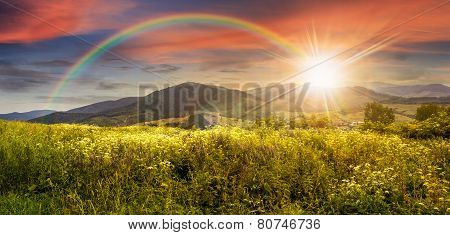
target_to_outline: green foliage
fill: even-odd
[[[392,108],[386,107],[381,104],[374,102],[373,103],[369,103],[365,106],[364,111],[364,121],[367,122],[372,122],[376,123],[389,124],[394,122],[395,121],[395,117],[394,112]]]
[[[411,138],[419,138],[423,139],[432,138],[439,138],[439,137],[447,139],[450,138],[450,108],[441,108],[437,113],[433,114],[429,117],[422,121],[417,121],[409,123],[400,123],[385,124],[378,122],[365,122],[360,129],[365,130],[372,130],[381,133],[385,133],[396,134],[404,137]]]
[[[445,108],[441,106],[434,104],[424,104],[417,108],[416,115],[416,120],[421,121],[422,121],[426,120],[430,118],[434,115],[438,115],[440,112],[444,111]]]
[[[277,129],[281,128],[285,126],[285,120],[280,117],[276,117],[277,116],[273,117],[268,117],[263,119],[264,122],[266,127],[271,127]]]
[[[298,128],[329,128],[333,127],[331,120],[326,116],[313,114],[308,117],[303,116],[299,117],[294,117],[284,118],[275,116],[273,117],[269,117],[261,119],[256,119],[254,125],[257,127],[262,127],[262,126],[278,130],[282,128],[289,128],[293,129]]]
[[[311,129],[268,128],[264,126],[247,129],[235,127],[217,127],[205,130],[188,130],[166,127],[137,127],[105,128],[75,125],[45,125],[0,121],[0,214],[449,214],[449,174],[450,142],[444,139],[419,140],[365,131],[346,131],[325,128]]]
[[[325,116],[318,116],[314,114],[313,113],[309,119],[305,119],[306,122],[309,127],[318,128],[325,128],[330,127],[332,126],[331,122],[329,118]]]

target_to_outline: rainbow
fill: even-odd
[[[71,66],[57,85],[50,97],[50,104],[53,103],[55,97],[57,97],[71,81],[77,78],[82,71],[110,49],[120,44],[130,38],[144,32],[180,24],[193,23],[199,23],[220,26],[242,30],[256,35],[271,42],[286,52],[297,56],[301,55],[300,50],[280,35],[268,29],[254,23],[233,17],[214,14],[194,13],[190,13],[186,14],[179,14],[149,19],[122,30],[103,41],[83,55],[75,64]]]

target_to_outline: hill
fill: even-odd
[[[25,121],[37,118],[51,114],[55,112],[57,112],[53,110],[37,110],[33,111],[21,113],[16,112],[12,113],[4,114],[0,114],[0,119],[6,120],[10,120]]]
[[[306,93],[302,94],[303,87],[290,84],[255,89],[244,91],[203,84],[188,82],[154,92],[144,97],[134,98],[130,97],[114,101],[101,102],[75,109],[62,113],[54,113],[47,116],[31,120],[34,122],[50,124],[57,123],[80,123],[104,126],[121,126],[160,120],[182,118],[196,112],[208,112],[217,113],[224,117],[230,118],[253,119],[268,116],[275,112],[300,112],[311,113],[336,112],[345,115],[361,112],[366,104],[370,102],[379,102],[387,104],[445,103],[450,103],[450,99],[445,97],[407,98],[383,94],[363,87],[343,87],[327,90],[310,86]]]
[[[118,100],[112,101],[106,101],[93,104],[74,109],[69,110],[65,113],[79,113],[90,114],[103,112],[108,110],[122,107],[127,106],[131,104],[135,104],[137,101],[137,97],[126,97],[128,98],[123,98]]]
[[[113,101],[107,101],[96,103],[89,105],[69,110],[65,112],[56,112],[43,116],[35,118],[30,120],[32,122],[49,124],[66,123],[85,123],[98,124],[105,123],[102,125],[119,125],[113,120],[103,119],[97,122],[90,122],[87,120],[98,116],[102,113],[109,110],[124,107],[133,104],[137,104],[137,97],[128,97]]]
[[[399,86],[382,86],[374,88],[375,91],[391,95],[405,97],[446,97],[450,96],[450,87],[440,84],[430,84],[426,85],[421,85]]]
[[[340,87],[338,88],[325,90],[319,87],[309,87],[306,93],[303,93],[304,87],[286,84],[286,85],[268,88],[260,88],[248,91],[247,92],[260,100],[260,104],[264,104],[269,101],[274,100],[265,106],[269,106],[270,110],[277,112],[282,111],[286,112],[287,111],[296,112],[301,111],[310,113],[315,112],[325,112],[330,111],[351,112],[360,111],[366,103],[375,101],[382,102],[392,99],[392,96],[378,93],[363,87]],[[279,95],[286,93],[295,88],[295,90],[283,96]],[[290,102],[293,97],[296,102]],[[294,97],[290,96],[295,93]]]
[[[253,97],[242,91],[207,85],[190,82],[156,91],[144,97],[136,98],[127,98],[112,102],[103,102],[68,111],[64,113],[57,113],[33,120],[34,122],[50,124],[57,123],[82,123],[100,125],[111,125],[115,126],[135,124],[139,122],[182,117],[197,111],[216,112],[222,116],[233,117],[241,115],[237,106],[255,103]],[[93,113],[92,110],[97,112]]]
[[[40,123],[50,124],[65,123],[80,123],[85,120],[91,117],[94,114],[78,113],[70,113],[60,112],[56,112],[51,114],[37,118],[30,120],[31,122]]]

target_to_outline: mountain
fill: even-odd
[[[128,98],[123,98],[118,100],[112,101],[106,101],[93,104],[74,109],[72,109],[65,112],[67,113],[82,113],[87,114],[98,113],[103,112],[107,110],[123,107],[137,102],[137,97],[126,97]]]
[[[323,88],[311,86],[307,88],[302,86],[295,86],[291,84],[285,84],[271,87],[269,88],[260,88],[247,91],[248,94],[251,94],[263,101],[274,101],[270,103],[272,111],[301,111],[309,113],[314,112],[339,111],[352,112],[362,110],[365,104],[375,101],[378,102],[384,102],[392,99],[392,96],[378,93],[363,87],[341,87],[328,90],[324,92]],[[296,102],[290,102],[293,97]],[[279,95],[287,93],[284,97]],[[295,97],[291,96],[295,93]],[[304,87],[306,92],[303,92]]]
[[[89,119],[99,115],[101,113],[114,109],[118,109],[127,106],[132,105],[137,103],[138,97],[128,97],[113,101],[105,101],[73,109],[69,110],[65,112],[54,112],[43,116],[37,117],[29,121],[40,123],[50,124],[63,123],[84,123]],[[103,120],[103,122],[107,122],[109,120]],[[115,122],[110,125],[115,125]]]
[[[429,84],[427,85],[421,85],[399,86],[380,86],[372,89],[376,90],[375,91],[391,95],[405,97],[445,97],[450,96],[450,87],[440,84]]]
[[[240,117],[242,109],[240,107],[254,104],[254,97],[250,96],[245,92],[227,88],[196,83],[188,82],[154,92],[144,97],[139,98],[137,103],[103,112],[96,115],[84,121],[87,123],[94,124],[102,123],[106,121],[110,124],[117,123],[114,125],[128,125],[140,122],[182,117],[197,112],[213,112],[225,117]]]
[[[111,126],[109,125],[130,125],[138,122],[164,119],[182,117],[195,112],[216,112],[225,117],[236,117],[241,115],[237,106],[255,103],[253,97],[242,91],[207,85],[189,82],[154,92],[145,97],[135,98],[127,98],[112,102],[104,102],[98,103],[61,113],[55,113],[32,120],[34,122],[51,124],[56,123],[80,123]]]
[[[430,103],[437,104],[450,104],[450,96],[442,97],[411,97],[407,98],[403,97],[393,96],[391,98],[386,101],[386,103],[401,104],[432,104]]]
[[[378,88],[393,87],[397,85],[395,85],[390,83],[382,82],[366,82],[362,83],[360,82],[359,82],[352,83],[348,83],[353,85],[350,86],[360,86],[373,90],[377,90]]]
[[[57,112],[44,116],[29,120],[32,122],[48,124],[67,123],[80,123],[84,120],[85,120],[89,118],[94,115],[93,114],[85,113],[74,113],[61,112]]]
[[[326,91],[317,87],[309,87],[306,93],[302,93],[304,87],[287,84],[275,87],[268,87],[244,91],[190,82],[156,91],[144,97],[134,98],[126,98],[114,101],[102,102],[63,112],[58,112],[31,120],[33,122],[52,124],[57,123],[79,123],[103,126],[122,126],[168,119],[183,118],[196,113],[216,113],[225,118],[253,119],[270,115],[274,112],[304,112],[308,113],[334,111],[344,114],[361,112],[366,104],[370,102],[379,102],[389,104],[446,103],[450,103],[450,97],[419,97],[408,98],[384,94],[362,87],[341,87]]]
[[[26,121],[44,116],[48,115],[57,111],[52,110],[36,110],[34,111],[33,111],[21,113],[16,112],[12,113],[4,114],[0,114],[0,119],[9,120],[19,120]]]
[[[62,113],[55,113],[31,121],[50,124],[55,123],[81,123],[105,126],[129,125],[141,122],[183,117],[198,112],[208,112],[217,113],[224,117],[253,119],[269,115],[273,112],[285,112],[289,111],[296,112],[311,112],[340,111],[351,112],[360,111],[366,103],[374,101],[380,102],[389,100],[391,96],[378,93],[362,87],[348,87],[335,89],[324,96],[323,91],[317,88],[311,87],[304,98],[299,98],[303,87],[288,84],[277,87],[270,87],[244,91],[190,82],[156,91],[144,97],[137,98],[127,98],[116,101],[101,102]],[[292,89],[295,89],[287,95],[279,97],[278,96]]]

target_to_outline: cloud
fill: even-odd
[[[54,67],[64,67],[71,66],[73,63],[70,62],[65,60],[49,60],[47,61],[40,61],[34,62],[31,64],[37,66]]]
[[[98,77],[97,77],[93,75],[82,75],[84,76],[80,76],[73,80],[73,84],[75,84],[78,86],[94,87],[103,79]]]
[[[403,67],[418,68],[430,68],[447,65],[450,60],[450,41],[430,41],[426,42],[417,42],[403,43],[379,52],[372,56],[372,60],[377,62],[378,66],[395,67],[399,68]]]
[[[222,69],[224,70],[220,70],[219,72],[224,73],[242,73],[246,71],[243,70],[229,69]]]
[[[164,57],[185,52],[189,52],[197,50],[225,48],[252,48],[256,46],[267,45],[266,41],[244,32],[243,31],[205,25],[183,25],[183,27],[170,27],[158,30],[158,33],[151,31],[137,37],[115,48],[119,54],[123,54],[130,58],[147,58],[151,54],[152,62],[165,63]],[[152,37],[152,41],[147,39]]]
[[[45,80],[37,78],[31,78],[13,77],[9,77],[7,78],[0,78],[0,90],[2,90],[6,92],[18,92],[27,91],[33,88],[42,86],[43,85],[51,83],[47,80]]]
[[[40,87],[54,82],[56,78],[49,74],[44,72],[32,70],[28,70],[15,68],[0,68],[0,75],[3,75],[5,77],[0,78],[0,90],[8,92],[18,92],[27,91],[33,88]]]
[[[416,54],[427,54],[431,56],[436,55],[450,55],[450,40],[434,40],[418,42],[412,42],[400,43],[384,51],[389,52],[396,52],[400,55],[409,55],[413,56]],[[405,58],[399,57],[400,60]]]
[[[384,30],[402,22],[415,15],[438,4],[432,0],[414,0],[406,2],[387,0],[374,1],[358,0],[350,0],[334,1],[330,0],[312,1],[301,0],[297,1],[287,0],[275,1],[247,0],[238,1],[228,0],[219,0],[215,1],[197,0],[187,1],[173,0],[169,5],[166,1],[156,0],[145,3],[141,2],[139,8],[143,15],[151,7],[153,13],[161,11],[173,13],[181,11],[201,11],[233,16],[254,22],[279,34],[299,47],[306,53],[310,52],[310,44],[305,43],[307,27],[315,26],[319,48],[325,54],[329,54],[346,49],[371,37]],[[265,38],[245,31],[214,26],[206,26],[202,24],[182,24],[160,29],[156,32],[145,33],[119,46],[116,50],[131,58],[150,58],[156,60],[163,58],[172,58],[168,60],[162,59],[158,63],[182,63],[188,60],[195,62],[199,60],[197,56],[186,57],[178,56],[181,52],[191,52],[197,50],[234,49],[251,49],[262,48],[281,53],[285,56],[292,56],[282,50]],[[450,15],[442,14],[450,7],[450,3],[446,8],[439,9],[424,15],[403,27],[398,28],[395,32],[409,31],[410,27],[431,33],[417,33],[402,35],[402,41],[409,42],[427,41],[434,38],[450,38],[450,30],[445,26],[450,20]],[[371,46],[374,42],[370,42],[357,52]]]
[[[61,31],[72,31],[76,28],[80,21],[80,10],[91,5],[88,0],[72,1],[57,1],[53,0],[47,1],[44,4],[38,1],[28,0],[20,0],[12,2],[10,0],[8,3],[0,2],[0,22],[2,22],[2,27],[0,30],[0,42],[5,42],[9,43],[18,42],[30,42],[52,38],[66,34]]]
[[[2,65],[0,65],[0,90],[11,92],[27,91],[27,90],[45,85],[54,82],[57,78],[52,74],[46,72],[35,70],[25,69],[17,67],[5,63]]]
[[[7,60],[0,60],[0,66],[10,65],[13,63]]]
[[[358,30],[376,32],[387,25],[395,24],[396,21],[410,17],[437,4],[434,0],[413,0],[405,2],[388,0],[369,2],[365,0],[344,0],[340,1],[330,0],[315,1],[301,0],[297,1],[287,0],[274,1],[248,0],[218,0],[214,1],[204,0],[173,0],[169,2],[165,0],[142,1],[138,0],[131,1],[119,0],[48,0],[44,2],[36,0],[7,0],[13,6],[0,2],[0,21],[3,25],[0,29],[0,42],[31,42],[59,37],[68,34],[64,32],[77,34],[106,29],[122,29],[138,22],[170,13],[203,12],[227,15],[241,18],[252,21],[288,37],[298,33],[305,25],[315,22],[319,30],[326,30],[333,26],[336,32],[343,31],[354,34]],[[450,16],[432,17],[431,13],[414,23],[414,30],[424,32],[439,32],[445,36],[448,31],[442,31],[449,20]],[[196,27],[195,25],[184,25],[177,28],[177,30],[187,26]],[[255,38],[247,37],[247,41]],[[385,15],[392,15],[391,19]],[[440,13],[445,9],[439,9]]]
[[[450,40],[439,40],[437,41],[419,42],[415,43],[411,43],[410,46],[411,48],[415,48],[419,49],[432,51],[434,52],[436,51],[441,52],[445,52],[450,53]]]
[[[112,100],[116,100],[124,97],[110,96],[102,96],[90,95],[88,96],[59,96],[55,97],[45,96],[36,96],[35,98],[43,102],[49,102],[61,104],[90,104],[103,101]]]
[[[183,68],[181,67],[169,64],[154,64],[144,60],[138,60],[126,59],[129,61],[125,61],[119,58],[104,57],[100,62],[103,67],[116,69],[121,70],[130,70],[134,69],[139,70],[146,72],[157,73],[170,73],[175,72]]]
[[[24,69],[22,69],[10,66],[3,66],[5,67],[0,67],[0,75],[9,76],[20,77],[24,77],[43,78],[47,78],[51,77],[48,73],[40,71]]]
[[[214,50],[207,50],[197,51],[197,62],[199,65],[199,71],[208,71],[212,70],[217,71],[218,69],[222,72],[234,72],[245,69],[254,68],[259,65],[269,62],[273,60],[270,56],[262,52],[258,49],[216,49]],[[229,70],[230,67],[234,68],[233,70]]]
[[[408,81],[412,81],[422,79],[427,77],[431,75],[430,74],[426,69],[422,68],[404,68],[406,69],[397,70],[397,75],[395,76],[395,80]]]
[[[118,0],[46,0],[45,2],[34,0],[17,0],[13,1],[9,0],[0,2],[0,21],[3,25],[0,29],[0,42],[5,43],[26,43],[66,36],[71,33],[75,34],[107,28],[116,28],[111,25],[111,19],[114,15],[126,10],[135,5]]]
[[[124,70],[128,70],[136,68],[132,66],[124,66],[126,65],[122,66],[116,66],[102,65],[104,67],[117,69]]]
[[[163,15],[192,12],[200,12],[229,15],[253,22],[275,32],[290,41],[308,55],[311,44],[306,42],[308,28],[313,28],[317,34],[318,50],[328,55],[352,46],[439,3],[434,0],[395,1],[391,0],[370,1],[362,0],[344,0],[340,1],[326,0],[317,1],[297,0],[264,1],[258,0],[192,0],[188,2],[184,0],[155,0],[151,1],[137,0],[130,1],[118,0],[50,0],[46,1],[32,0],[9,0],[14,4],[68,32],[79,35],[91,42],[98,43],[112,34],[138,22]],[[113,51],[144,66],[148,65],[144,70],[156,73],[173,73],[183,68],[183,79],[195,79],[207,71],[220,76],[231,76],[242,71],[247,71],[241,77],[248,78],[261,75],[261,79],[271,76],[281,76],[282,72],[288,72],[287,65],[274,64],[274,57],[255,52],[262,48],[282,57],[294,58],[271,41],[248,31],[212,25],[185,23],[140,34],[113,48]],[[25,64],[27,60],[38,61],[31,65],[49,67],[63,67],[69,65],[67,61],[73,60],[89,50],[90,45],[85,45],[74,37],[60,37],[66,34],[28,15],[0,2],[0,58],[6,63],[15,62]],[[437,66],[448,60],[448,56],[432,55],[448,53],[450,34],[450,30],[447,26],[450,19],[450,15],[444,13],[449,10],[450,4],[444,8],[429,13],[398,29],[403,33],[400,42],[382,51],[392,64],[404,64],[408,66],[415,66],[421,63],[424,67]],[[117,72],[117,76],[127,73],[134,74],[140,73],[138,66],[128,65],[117,59],[104,64],[106,55],[95,63],[98,70],[92,70],[91,76],[99,76],[84,80],[92,88],[115,90],[122,89],[126,84],[99,82],[110,73]],[[372,45],[369,43],[357,49],[355,53]],[[49,39],[65,41],[63,44],[55,44]],[[106,32],[93,38],[87,36],[99,32]],[[83,81],[80,76],[74,83],[78,85]],[[416,72],[404,72],[416,76],[423,76]],[[376,58],[376,52],[369,59]],[[54,58],[64,58],[61,62]],[[125,71],[119,73],[113,69]],[[9,48],[20,47],[14,50]],[[275,72],[279,75],[270,75]]]
[[[137,86],[126,83],[117,83],[105,81],[101,81],[98,85],[96,89],[99,90],[118,90],[128,88],[134,88]]]
[[[442,66],[438,66],[431,68],[432,70],[440,72],[446,72],[446,73],[450,72],[450,62],[449,64]]]
[[[171,65],[167,64],[161,64],[157,65],[149,66],[144,70],[149,71],[156,73],[169,73],[177,71],[181,69],[181,67]]]

